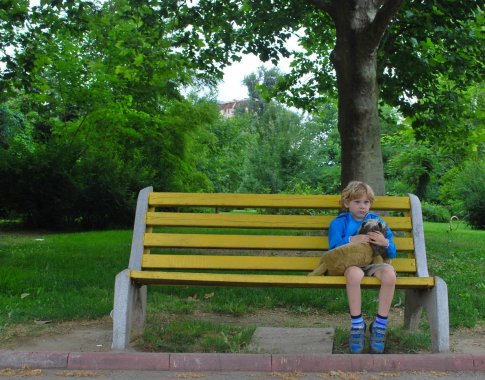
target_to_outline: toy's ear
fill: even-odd
[[[383,228],[383,224],[380,222],[378,222],[378,226],[380,230],[381,229],[382,231]]]

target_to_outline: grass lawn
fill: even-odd
[[[114,276],[128,265],[132,230],[53,234],[47,233],[30,233],[11,230],[0,232],[0,339],[12,326],[40,321],[61,321],[99,318],[108,315],[112,309]],[[241,316],[262,309],[283,308],[296,313],[314,313],[319,310],[334,314],[347,314],[347,302],[344,289],[292,289],[246,288],[176,287],[151,286],[149,290],[149,316],[143,344],[147,350],[176,351],[193,349],[199,351],[238,351],[243,349],[252,332],[251,328],[230,326],[212,322],[189,323],[187,319],[197,311]],[[485,283],[483,272],[485,265],[485,231],[474,231],[461,224],[457,230],[450,231],[448,224],[425,223],[425,234],[430,272],[443,278],[448,284],[451,328],[472,327],[485,320]],[[423,318],[423,332],[416,334],[405,334],[398,325],[390,331],[390,338],[397,351],[413,351],[429,344],[429,333]],[[376,291],[363,291],[363,308],[369,316],[376,312]],[[344,345],[347,331],[337,331],[336,344]],[[397,290],[394,304],[403,298],[403,293]],[[161,320],[160,309],[167,319]]]
[[[44,320],[59,321],[79,319],[93,319],[108,314],[112,308],[114,277],[121,269],[127,266],[131,241],[131,231],[105,231],[99,232],[52,234],[13,233],[0,233],[0,325],[36,320]]]

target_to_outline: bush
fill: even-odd
[[[452,207],[453,213],[464,216],[465,218],[472,227],[478,229],[485,229],[485,165],[484,161],[474,160],[466,162],[463,166],[452,169],[443,177],[444,184],[441,189],[440,196],[442,200]]]
[[[427,146],[416,144],[413,148],[404,150],[387,162],[387,175],[392,178],[396,178],[401,182],[401,186],[405,184],[406,191],[414,194],[421,199],[429,199],[428,195],[429,187],[433,182],[434,174],[439,166],[439,162],[434,151]],[[397,191],[403,191],[398,188]]]
[[[394,179],[386,179],[386,195],[393,196],[405,196],[409,193],[412,192],[409,187],[409,185],[401,181]]]
[[[426,202],[422,202],[422,212],[424,220],[428,222],[433,222],[444,223],[449,222],[451,216],[450,212],[446,207],[439,205],[431,203]]]
[[[48,228],[80,227],[89,229],[96,228],[110,228],[131,225],[134,212],[137,191],[148,181],[144,181],[143,171],[131,166],[129,162],[124,162],[101,151],[87,152],[80,160],[82,147],[74,146],[68,149],[54,143],[50,143],[37,148],[34,152],[19,149],[10,151],[0,149],[0,210],[7,210],[11,214],[21,216],[26,226]]]
[[[460,179],[455,185],[459,192],[461,192],[463,201],[464,208],[467,213],[467,219],[471,226],[478,229],[485,229],[485,162],[471,162],[465,167]]]

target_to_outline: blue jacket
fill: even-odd
[[[356,235],[364,221],[370,219],[377,219],[382,222],[384,222],[379,216],[370,212],[366,215],[362,221],[356,221],[349,212],[345,212],[338,215],[331,223],[328,231],[329,249],[333,249],[337,247],[350,242],[350,237]],[[393,238],[393,233],[387,226],[387,239],[389,240],[388,255],[389,258],[396,258],[396,248],[392,238]]]

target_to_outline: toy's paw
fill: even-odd
[[[324,275],[326,269],[320,265],[307,275],[310,276],[315,276]]]

